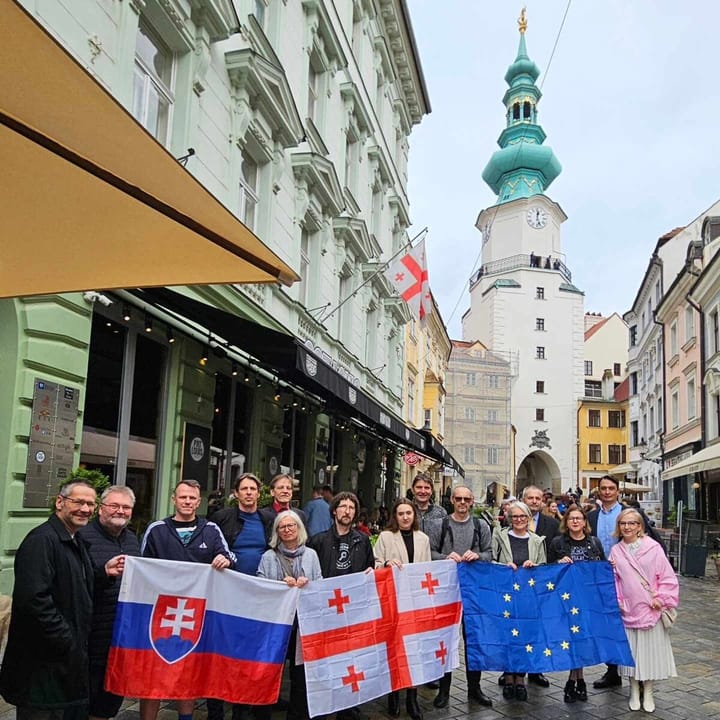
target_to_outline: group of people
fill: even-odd
[[[623,676],[630,678],[630,708],[654,711],[653,682],[676,674],[670,641],[660,615],[678,604],[678,582],[660,546],[647,535],[644,515],[618,503],[619,484],[610,476],[600,479],[600,506],[588,514],[580,505],[569,505],[560,522],[543,513],[543,491],[533,486],[524,489],[522,500],[509,504],[506,526],[493,528],[483,519],[472,517],[473,492],[462,484],[451,489],[451,513],[432,502],[433,481],[422,473],[413,480],[413,500],[398,498],[373,548],[367,533],[357,528],[361,508],[353,492],[338,492],[327,501],[318,487],[305,511],[291,508],[293,481],[288,475],[278,475],[270,482],[271,505],[258,509],[261,483],[252,473],[239,475],[233,493],[238,504],[220,509],[208,520],[197,515],[201,500],[200,484],[193,480],[180,480],[173,493],[174,514],[149,525],[140,543],[128,526],[136,499],[131,488],[111,485],[97,501],[95,490],[85,482],[71,482],[60,489],[52,516],[26,536],[16,554],[12,614],[6,651],[0,674],[0,694],[17,708],[17,720],[74,720],[111,718],[117,714],[124,699],[105,690],[103,685],[119,589],[126,555],[211,564],[218,571],[228,570],[269,578],[300,588],[317,579],[430,560],[503,563],[514,569],[552,562],[611,561],[620,609],[635,663],[634,667],[610,666],[595,688],[619,686]],[[295,623],[288,649],[290,689],[286,720],[306,720],[308,714],[304,669],[296,657],[297,627]],[[527,700],[525,675],[509,667],[499,680],[505,699]],[[565,702],[588,699],[582,667],[571,670],[564,691]],[[493,701],[480,689],[481,672],[466,669],[468,700],[490,707]],[[448,707],[452,674],[447,673],[438,681],[434,707]],[[406,690],[406,709],[411,720],[423,720],[416,687]],[[156,720],[159,700],[140,699],[140,720]],[[208,720],[221,720],[226,710],[222,699],[207,698]],[[177,702],[179,720],[191,720],[196,700]],[[399,692],[388,696],[388,713],[395,718],[400,714]],[[252,707],[255,720],[268,720],[273,706]],[[529,674],[527,681],[546,688],[550,681],[540,673]],[[356,720],[360,712],[355,708],[339,712],[340,720]],[[233,720],[242,720],[250,708],[233,706]],[[324,529],[310,532],[320,517]]]

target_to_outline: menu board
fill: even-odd
[[[78,411],[79,389],[36,378],[34,384],[31,423],[23,503],[23,507],[48,507],[51,499],[57,494],[58,485],[69,476],[73,466]]]

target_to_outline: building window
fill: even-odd
[[[500,463],[498,458],[499,454],[497,447],[487,447],[487,464],[492,465],[496,465]]]
[[[687,419],[692,421],[696,416],[696,402],[695,381],[694,377],[687,380],[687,387],[686,391],[687,395]]]
[[[672,358],[678,354],[678,345],[677,322],[673,321],[670,326],[670,358]]]
[[[365,357],[365,363],[368,368],[373,368],[376,363],[378,328],[379,324],[378,319],[378,310],[374,301],[369,304],[366,314],[366,334]]]
[[[254,9],[253,13],[257,22],[261,28],[264,28],[266,9],[266,0],[255,0],[254,5]]]
[[[465,378],[465,382],[467,386],[476,386],[477,384],[477,374],[473,372],[474,373],[466,373]]]
[[[630,394],[635,396],[638,392],[638,379],[637,372],[632,372],[630,375]]]
[[[710,313],[710,332],[709,345],[711,354],[717,353],[720,349],[720,320],[717,309]]]
[[[671,396],[671,424],[673,430],[679,426],[679,395],[677,391],[674,391]]]
[[[415,382],[413,378],[408,378],[408,391],[407,395],[408,399],[407,412],[407,416],[411,423],[414,422],[415,410]]]
[[[498,389],[499,387],[499,377],[496,375],[489,375],[487,376],[488,380],[488,388],[491,389]]]
[[[638,421],[631,421],[630,426],[630,433],[631,447],[635,447],[639,445],[639,434]]]
[[[539,331],[544,331],[545,329],[545,322],[544,318],[536,318],[536,330]]]
[[[629,328],[629,338],[630,346],[636,346],[637,342],[637,327],[638,326],[634,325]]]
[[[540,408],[536,408],[535,413],[535,420],[540,422],[545,421],[545,414],[544,409]]]
[[[685,310],[685,331],[684,342],[686,343],[695,337],[695,333],[694,312],[692,306],[687,306]]]
[[[487,412],[487,422],[490,423],[497,423],[498,421],[498,411],[495,409],[489,409]]]
[[[602,462],[601,455],[601,444],[589,444],[589,462],[593,464],[599,464]]]
[[[625,411],[619,410],[609,410],[608,413],[608,426],[611,428],[621,428],[625,427]]]
[[[587,376],[592,376],[593,374],[593,365],[592,361],[588,360],[584,360],[584,375]]]
[[[464,446],[464,464],[475,464],[475,446]]]
[[[242,156],[240,184],[239,216],[242,221],[250,230],[255,231],[258,200],[258,166],[250,155],[243,151]]]
[[[613,375],[616,377],[620,377],[622,373],[621,367],[621,363],[614,363],[613,366]]]
[[[545,298],[545,291],[544,287],[542,287],[538,286],[537,288],[536,286],[536,299],[539,299],[544,300]]]
[[[663,432],[664,428],[663,402],[664,401],[660,397],[657,402],[657,428],[658,432]]]
[[[602,398],[602,385],[601,381],[585,380],[584,384],[585,386],[585,397],[592,398]]]
[[[170,117],[174,99],[172,91],[174,68],[174,56],[151,29],[141,19],[136,39],[133,90],[132,115],[164,146],[169,140]]]
[[[432,427],[432,409],[428,408],[424,408],[424,429],[430,430]]]
[[[336,311],[337,319],[337,337],[342,342],[346,342],[350,335],[350,327],[353,317],[353,301],[351,297],[353,291],[352,274],[349,268],[344,267],[340,275],[338,285],[337,307]]]
[[[608,461],[610,465],[619,465],[626,462],[626,445],[608,445]]]
[[[588,426],[597,428],[601,427],[601,414],[600,410],[592,409],[588,411]]]
[[[475,408],[473,407],[465,407],[464,411],[465,419],[465,420],[470,421],[475,421]]]
[[[536,349],[536,359],[545,359],[545,347],[541,346],[537,346]]]
[[[543,394],[545,393],[545,382],[541,380],[537,380],[539,381],[536,381],[536,393]]]
[[[319,94],[320,75],[316,70],[313,63],[313,59],[311,57],[308,67],[308,92],[307,117],[314,122],[316,118],[317,106]]]
[[[310,269],[310,263],[309,234],[304,228],[301,232],[300,253],[300,262],[299,273],[301,280],[299,284],[299,301],[306,307],[308,306],[310,281],[309,283]]]

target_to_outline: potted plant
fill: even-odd
[[[58,491],[63,487],[73,482],[82,481],[90,485],[95,489],[98,499],[104,490],[110,486],[111,482],[108,476],[97,470],[91,470],[81,467],[71,471],[67,478],[60,482],[58,486]],[[51,515],[55,510],[55,495],[50,499],[50,509]]]

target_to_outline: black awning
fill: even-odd
[[[425,454],[430,456],[459,473],[463,478],[465,474],[464,469],[441,442],[435,438],[429,430],[422,429],[418,431],[424,436],[426,443],[426,449]]]
[[[357,416],[363,423],[373,428],[381,435],[424,454],[428,454],[427,443],[424,435],[408,426],[394,414],[362,390],[354,386],[340,373],[315,354],[296,337],[265,327],[247,319],[198,301],[166,288],[150,288],[133,291],[135,295],[149,304],[161,307],[194,322],[228,343],[257,359],[258,363],[281,378],[324,399],[329,407],[349,417]]]

